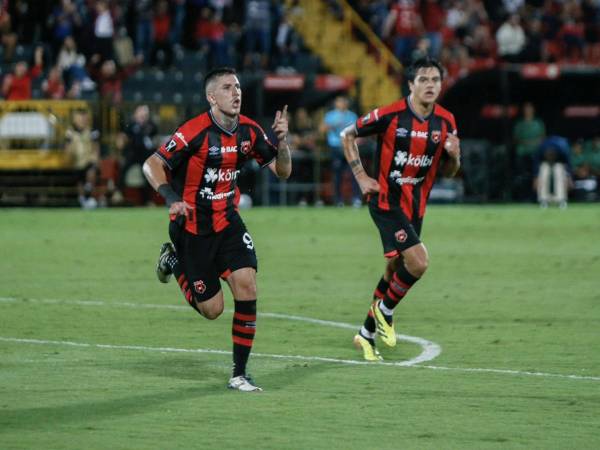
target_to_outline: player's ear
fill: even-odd
[[[214,106],[216,104],[216,100],[212,92],[207,92],[206,94],[206,98],[210,106]]]

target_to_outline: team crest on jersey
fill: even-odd
[[[408,236],[405,230],[403,229],[401,229],[395,233],[395,237],[396,241],[400,243],[404,243],[407,239]]]
[[[245,155],[249,153],[251,146],[251,141],[249,141],[245,140],[247,141],[242,141],[240,145],[240,149],[241,153]]]
[[[441,138],[441,132],[440,130],[436,130],[431,132],[431,140],[436,144],[438,144],[440,142]]]
[[[194,289],[198,294],[203,294],[206,290],[206,286],[203,280],[198,280],[193,283]]]

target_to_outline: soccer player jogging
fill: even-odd
[[[162,245],[156,271],[160,282],[166,283],[174,275],[187,301],[196,311],[209,320],[215,320],[224,310],[224,300],[219,278],[223,278],[228,284],[234,298],[235,307],[232,328],[233,352],[233,372],[227,387],[243,391],[262,391],[245,372],[256,329],[256,314],[257,292],[256,281],[257,259],[252,238],[238,213],[239,191],[237,187],[237,179],[243,164],[252,158],[263,166],[267,166],[280,178],[288,178],[291,172],[290,150],[286,139],[288,130],[287,105],[276,113],[272,128],[279,142],[275,146],[256,122],[240,114],[242,93],[236,72],[229,68],[219,68],[208,73],[204,81],[205,93],[210,106],[208,111],[186,122],[177,129],[170,139],[144,162],[144,173],[152,186],[165,198],[170,214],[169,234],[172,242]]]
[[[354,338],[354,343],[366,360],[377,361],[383,359],[376,348],[375,335],[379,335],[385,344],[392,347],[397,343],[392,317],[395,308],[413,286],[424,274],[428,266],[428,254],[425,246],[420,239],[421,228],[429,195],[439,168],[445,176],[454,176],[460,167],[460,149],[454,116],[436,103],[442,87],[443,69],[437,61],[425,57],[414,62],[406,71],[410,92],[409,96],[389,105],[375,109],[341,132],[344,148],[344,153],[363,194],[367,194],[370,214],[380,233],[386,262],[384,273],[375,290],[372,303],[363,326]],[[377,135],[377,148],[375,158],[375,178],[370,177],[363,168],[356,143],[356,137]]]

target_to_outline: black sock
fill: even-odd
[[[402,299],[404,298],[408,291],[419,279],[410,274],[402,264],[393,275],[389,287],[383,300],[383,303],[388,309],[393,310]]]
[[[386,281],[382,276],[378,283],[378,284],[373,294],[373,298],[374,300],[379,299],[383,299],[387,290],[389,287],[389,281]]]
[[[233,369],[232,376],[235,377],[246,374],[246,367],[253,343],[256,327],[256,300],[250,300],[244,301],[234,300],[235,308],[232,326],[233,354]]]
[[[375,320],[370,309],[363,325],[366,330],[372,333],[375,333],[376,329],[376,325]],[[364,336],[363,336],[363,337],[367,338]]]

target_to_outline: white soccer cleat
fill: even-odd
[[[259,387],[253,384],[253,380],[247,376],[242,375],[230,378],[227,388],[237,390],[244,392],[262,392],[262,388]]]

